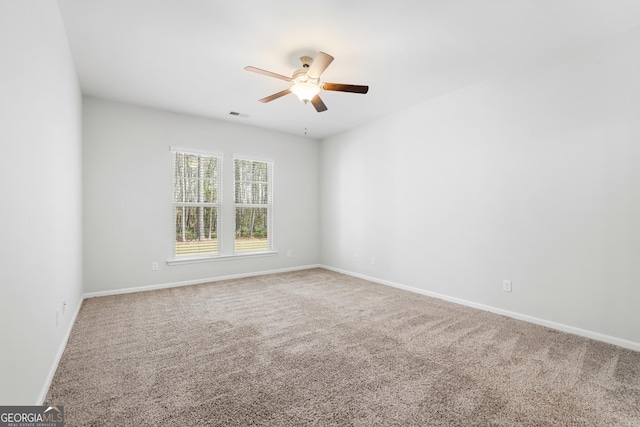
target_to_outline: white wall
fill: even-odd
[[[81,268],[81,96],[65,33],[56,1],[2,1],[0,5],[0,176],[0,221],[2,225],[0,251],[0,405],[18,404],[31,405],[38,403],[51,374],[71,323],[82,297]],[[68,303],[56,327],[56,309],[62,310],[62,299]]]
[[[194,281],[225,276],[317,265],[319,257],[319,141],[227,122],[171,113],[85,97],[83,129],[84,233],[84,273],[85,291],[89,293]],[[274,160],[274,240],[278,255],[251,259],[238,259],[183,265],[167,265],[166,261],[173,255],[173,224],[171,182],[171,145],[225,154],[224,171],[232,171],[231,155],[236,154]],[[159,271],[151,271],[153,261],[159,261]],[[290,249],[292,256],[286,257]]]
[[[331,267],[512,312],[640,344],[640,77],[640,28],[552,60],[522,75],[492,80],[422,104],[321,142],[321,201],[322,263]],[[513,293],[502,293],[502,279],[513,280]]]

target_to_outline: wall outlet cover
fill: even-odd
[[[512,282],[508,280],[503,280],[503,291],[506,292],[512,292]]]

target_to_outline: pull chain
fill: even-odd
[[[308,115],[307,110],[308,112],[307,104],[308,106],[308,101],[304,101],[304,105],[306,112],[305,110],[304,117],[304,125],[305,123],[304,131],[304,135],[307,136],[308,128]]]

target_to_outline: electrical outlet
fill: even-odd
[[[354,256],[354,260],[357,264],[359,261],[359,254],[356,253]]]
[[[159,266],[158,262],[152,262],[151,270],[153,271],[157,271],[159,270]]]
[[[512,282],[508,280],[503,280],[503,291],[506,292],[512,292]]]
[[[62,300],[62,314],[65,314],[66,308],[67,303],[66,302],[65,300]]]
[[[292,252],[293,251],[289,250],[287,252],[287,257],[292,257]]]
[[[371,261],[370,261],[373,266],[375,263],[375,257],[371,257]]]

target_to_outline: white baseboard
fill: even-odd
[[[640,343],[635,342],[575,327],[519,313],[462,299],[401,284],[340,269],[324,265],[320,265],[321,268],[370,281],[376,283],[401,289],[431,297],[482,310],[547,327],[553,329],[592,339],[615,345],[636,351],[640,351]]]
[[[104,296],[115,295],[153,290],[186,286],[226,280],[250,277],[265,275],[288,272],[317,268],[322,267],[318,264],[314,265],[310,265],[264,271],[222,276],[185,281],[161,284],[119,289],[106,291],[92,292],[84,294],[83,299]]]
[[[35,405],[42,405],[45,399],[52,382],[65,349],[69,338],[83,302],[85,298],[81,298],[78,303],[71,318],[63,340],[60,345],[53,363],[48,374],[44,385],[39,395]]]

